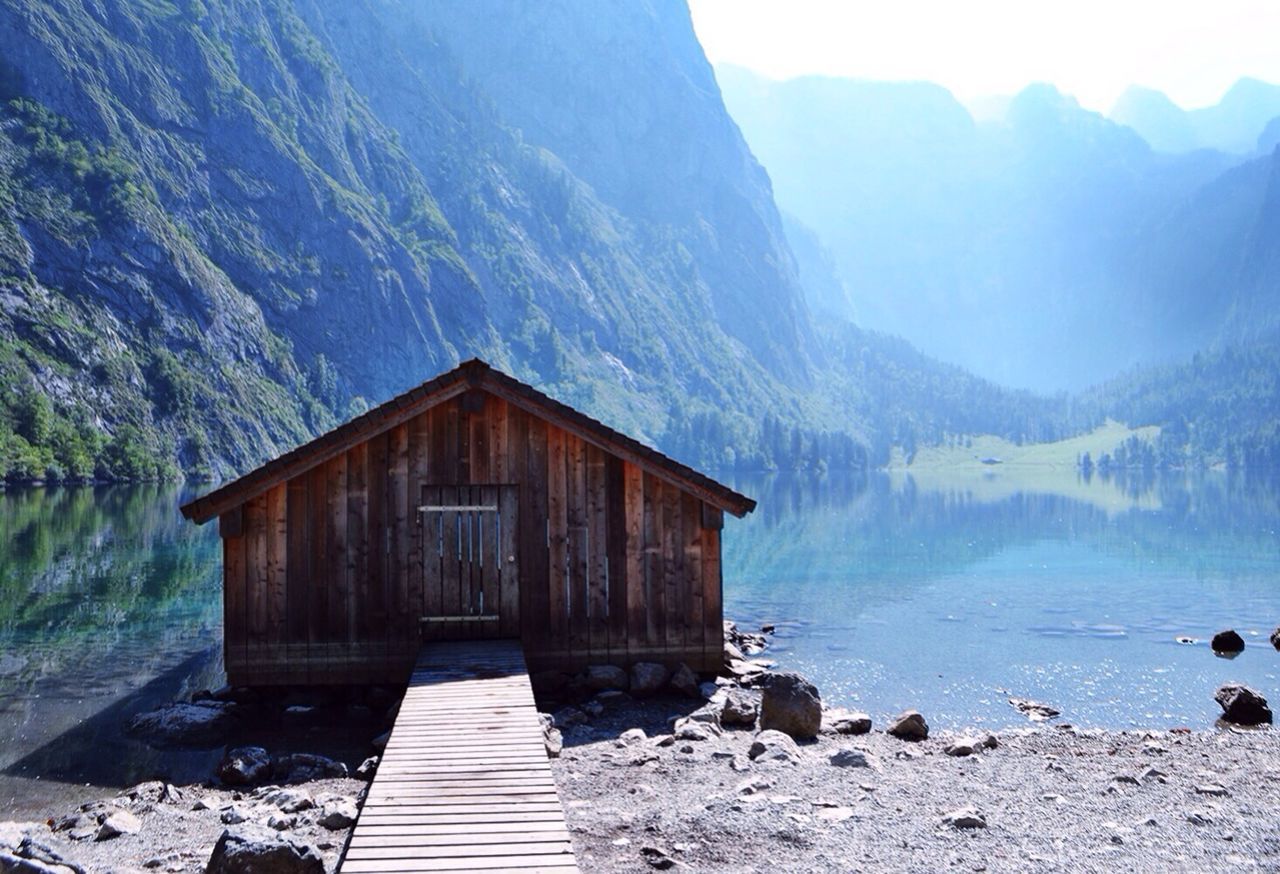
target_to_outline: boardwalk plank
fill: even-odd
[[[517,641],[430,642],[422,648],[386,750],[339,869],[344,872],[459,871],[577,872],[571,841],[547,758],[524,659]]]

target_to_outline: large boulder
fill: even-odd
[[[668,670],[660,663],[640,662],[633,665],[630,672],[630,690],[633,695],[640,696],[646,696],[654,694],[661,690],[668,678]]]
[[[216,768],[216,775],[223,784],[229,786],[248,786],[267,781],[272,775],[273,761],[268,752],[260,747],[239,747],[229,751]]]
[[[929,728],[922,714],[915,710],[907,710],[894,719],[886,730],[889,734],[904,740],[913,741],[921,741],[928,737]]]
[[[817,688],[801,675],[790,672],[770,673],[761,683],[763,691],[760,708],[760,726],[762,730],[779,730],[796,739],[811,739],[817,736],[821,728],[822,714],[821,700]]]
[[[1222,719],[1231,723],[1248,726],[1273,723],[1273,715],[1265,698],[1255,690],[1241,684],[1232,683],[1221,686],[1215,694],[1214,698],[1224,711]]]
[[[216,700],[203,700],[195,703],[174,703],[134,716],[126,725],[126,733],[156,747],[201,746],[210,747],[220,745],[227,731],[235,722],[234,705]]]
[[[626,690],[629,686],[629,679],[626,671],[613,665],[592,665],[587,668],[585,679],[586,686],[593,691],[614,690]]]
[[[323,858],[315,846],[289,834],[246,823],[223,832],[216,845],[206,866],[205,874],[326,874]]]
[[[1230,654],[1237,654],[1245,650],[1245,643],[1242,637],[1235,631],[1230,628],[1216,633],[1211,640],[1211,648],[1215,653]]]

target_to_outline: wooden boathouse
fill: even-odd
[[[182,507],[183,515],[202,524],[217,517],[223,546],[225,667],[231,685],[406,683],[424,641],[518,639],[531,670],[576,670],[588,664],[685,663],[697,671],[717,671],[723,661],[721,535],[724,512],[740,517],[754,509],[754,501],[477,360],[471,360]]]

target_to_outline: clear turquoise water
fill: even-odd
[[[1245,681],[1280,703],[1280,655],[1266,639],[1280,621],[1280,508],[1275,487],[1248,485],[1218,475],[1122,487],[1110,481],[1070,482],[1072,498],[1017,490],[1016,481],[988,491],[1005,496],[982,501],[965,489],[926,490],[907,480],[877,475],[868,482],[804,478],[744,479],[737,486],[761,499],[761,509],[745,520],[730,520],[725,531],[725,613],[747,625],[778,623],[772,658],[814,680],[828,703],[860,708],[881,719],[913,706],[937,726],[1027,724],[1006,702],[1010,695],[1046,701],[1062,711],[1061,722],[1104,727],[1210,727],[1220,712],[1211,694],[1225,680]],[[1207,642],[1215,630],[1235,627],[1246,638],[1247,650],[1233,661],[1213,656]]]
[[[1274,488],[1248,487],[1219,476],[1128,490],[1099,481],[1069,498],[1005,488],[1006,497],[982,501],[962,490],[929,490],[881,476],[865,480],[756,477],[736,484],[762,504],[747,520],[728,520],[725,533],[725,611],[745,624],[778,623],[772,658],[815,679],[829,703],[861,707],[881,719],[907,706],[917,707],[937,726],[1024,724],[1004,700],[1009,694],[1040,699],[1062,708],[1064,722],[1101,726],[1210,726],[1218,712],[1211,693],[1224,680],[1244,680],[1280,703],[1280,656],[1265,640],[1280,619],[1280,501]],[[177,488],[140,487],[0,491],[0,818],[47,813],[56,806],[145,779],[198,780],[208,775],[221,751],[158,752],[120,734],[130,715],[220,682],[221,602],[217,530],[182,521]],[[1249,639],[1247,652],[1232,662],[1213,657],[1206,644],[1178,645],[1176,636],[1207,637],[1231,625]],[[309,739],[322,752],[326,737]]]

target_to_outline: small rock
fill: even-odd
[[[1007,702],[1032,721],[1044,721],[1059,716],[1061,711],[1049,705],[1029,699],[1010,697]]]
[[[741,754],[735,754],[730,761],[730,768],[736,772],[744,772],[750,770],[750,758]]]
[[[986,818],[973,807],[969,806],[952,811],[942,818],[943,824],[950,825],[955,828],[960,829],[987,828]]]
[[[264,781],[271,775],[273,763],[271,756],[262,747],[239,747],[230,751],[217,766],[216,775],[223,784],[230,786],[248,786]]]
[[[1153,767],[1148,767],[1141,775],[1140,779],[1143,781],[1157,781],[1161,783],[1167,782],[1167,774]]]
[[[223,824],[230,825],[237,825],[251,821],[254,817],[253,810],[247,806],[239,803],[235,803],[222,812],[220,819]]]
[[[1203,784],[1195,786],[1195,791],[1197,794],[1216,797],[1227,797],[1231,793],[1224,787],[1217,784]]]
[[[672,689],[690,698],[700,698],[701,696],[698,680],[693,671],[682,662],[671,676],[669,684]]]
[[[199,811],[219,809],[223,806],[221,802],[216,796],[211,795],[202,797],[194,802],[192,809],[194,811]]]
[[[835,823],[843,822],[853,817],[854,813],[853,808],[842,806],[824,807],[817,812],[817,818],[824,821]]]
[[[651,742],[656,747],[669,747],[673,745],[675,741],[675,736],[671,734],[655,735]]]
[[[561,733],[558,729],[552,728],[546,728],[544,731],[544,746],[546,753],[549,758],[558,758],[561,754],[563,750],[563,738]]]
[[[1201,826],[1205,825],[1209,825],[1214,822],[1213,818],[1208,812],[1197,810],[1187,812],[1185,819],[1193,825]]]
[[[355,824],[358,816],[358,810],[354,800],[347,797],[343,797],[326,802],[322,808],[321,814],[317,819],[317,823],[328,830],[335,831],[350,828]]]
[[[886,730],[888,734],[909,741],[921,741],[928,737],[928,726],[923,716],[917,710],[907,710],[894,719]]]
[[[869,715],[859,712],[836,709],[825,712],[823,728],[842,735],[859,735],[869,733],[872,727],[872,721]]]
[[[718,725],[693,720],[689,718],[683,718],[677,721],[675,728],[675,738],[679,740],[704,742],[720,736],[721,731]]]
[[[1211,640],[1211,648],[1215,653],[1232,654],[1237,654],[1245,650],[1245,643],[1242,637],[1232,629],[1228,629],[1216,633]]]
[[[751,727],[755,725],[759,711],[759,697],[750,692],[740,688],[734,687],[726,691],[720,714],[721,725]]]
[[[593,691],[614,690],[626,690],[629,686],[629,678],[626,671],[614,665],[592,665],[587,668],[585,679],[587,687]]]
[[[1280,650],[1280,627],[1278,627],[1270,634],[1270,642],[1276,650]]]
[[[269,805],[286,814],[290,814],[313,808],[315,804],[310,794],[304,790],[296,788],[271,788],[264,791],[261,790],[254,796],[263,803]]]
[[[323,779],[347,778],[350,774],[346,764],[321,755],[306,753],[294,753],[280,757],[275,761],[273,771],[276,779],[289,783],[300,783]]]
[[[601,716],[605,712],[605,708],[603,704],[596,700],[592,700],[586,702],[581,705],[581,710],[588,717],[593,718]]]
[[[658,870],[666,870],[671,868],[676,864],[675,860],[663,851],[655,847],[647,846],[641,848],[640,853],[641,858],[651,867]]]
[[[368,782],[373,780],[380,760],[379,756],[374,756],[366,758],[357,768],[354,775],[357,778]]]
[[[1123,774],[1112,776],[1112,782],[1115,783],[1130,785],[1139,785],[1139,779],[1131,775]]]
[[[985,747],[982,740],[970,736],[966,736],[957,739],[948,744],[944,749],[944,753],[949,756],[956,757],[963,757],[973,755]]]
[[[765,730],[757,734],[748,752],[749,757],[754,761],[760,762],[794,764],[798,764],[801,759],[800,752],[793,739],[785,733],[775,730]]]
[[[821,701],[817,688],[801,675],[791,672],[770,673],[762,682],[763,695],[761,700],[759,721],[761,729],[782,731],[796,739],[813,739],[821,730],[822,710]]]
[[[223,832],[213,850],[205,870],[205,874],[293,874],[325,874],[324,862],[318,848],[295,837],[256,826],[246,824]]]
[[[740,795],[755,795],[772,788],[772,782],[762,776],[758,776],[743,781],[738,784],[735,791]]]
[[[271,813],[267,820],[268,827],[276,831],[286,831],[294,828],[297,823],[297,816],[276,811]]]
[[[132,813],[122,810],[117,810],[107,815],[100,825],[95,836],[95,840],[100,841],[112,839],[122,835],[131,835],[139,833],[142,827],[141,821]]]
[[[1228,722],[1248,726],[1273,723],[1273,716],[1264,697],[1254,689],[1240,684],[1231,683],[1222,685],[1216,692],[1214,698],[1224,711],[1223,719]]]
[[[633,728],[625,731],[617,738],[616,745],[620,747],[626,747],[645,742],[647,736],[642,728]]]
[[[838,767],[868,768],[873,766],[873,762],[865,752],[853,749],[842,749],[830,756],[829,761],[831,765]]]
[[[724,646],[724,663],[727,665],[735,661],[743,661],[747,658],[743,653],[733,642],[726,640]]]

